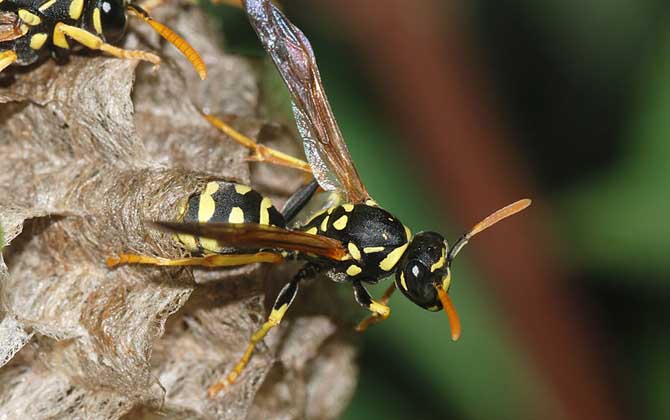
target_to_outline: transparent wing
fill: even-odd
[[[314,235],[298,231],[289,230],[273,226],[248,223],[233,224],[227,223],[192,223],[162,222],[154,222],[158,227],[177,233],[184,233],[217,240],[219,244],[242,248],[271,248],[297,251],[314,254],[336,260],[340,260],[348,253],[341,242],[324,236]]]
[[[306,155],[316,179],[324,190],[341,192],[347,202],[356,203],[364,202],[369,196],[357,172],[325,94],[312,48],[306,36],[286,18],[281,11],[268,0],[245,0],[245,10],[266,51],[273,60],[292,96],[294,113],[298,129],[302,138]]]

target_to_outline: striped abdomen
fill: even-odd
[[[224,181],[208,183],[203,191],[191,195],[185,205],[181,210],[178,220],[184,222],[197,222],[254,223],[282,227],[286,227],[286,223],[282,215],[272,204],[271,200],[263,196],[248,186]],[[191,235],[180,234],[176,237],[186,248],[195,253],[229,253],[240,250],[220,246],[216,240],[195,237]]]

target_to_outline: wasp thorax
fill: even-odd
[[[446,292],[449,287],[450,274],[447,259],[448,247],[447,243],[441,235],[433,232],[420,232],[414,238],[410,244],[396,273],[396,284],[403,294],[419,306],[432,311],[440,310],[442,305],[435,287],[438,286],[444,288]]]
[[[92,19],[95,31],[101,35],[108,42],[114,42],[119,40],[125,33],[127,24],[126,11],[126,0],[99,0],[92,12]]]

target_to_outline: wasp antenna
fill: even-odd
[[[142,20],[149,24],[155,31],[178,49],[191,63],[202,80],[206,80],[207,72],[206,66],[202,58],[199,54],[187,41],[163,24],[151,18],[147,12],[139,6],[130,3],[125,7]]]
[[[461,237],[454,245],[450,251],[447,259],[451,262],[460,251],[469,241],[472,237],[485,230],[504,219],[509,217],[525,209],[531,205],[532,200],[526,198],[519,200],[496,211],[478,223],[468,232]]]
[[[450,324],[451,336],[453,341],[457,341],[460,337],[461,331],[461,327],[460,320],[456,311],[455,307],[448,294],[440,285],[434,285],[435,289],[437,290],[438,296],[447,315]]]
[[[515,214],[525,209],[531,205],[532,201],[529,199],[521,199],[498,210],[475,225],[467,235],[470,238],[502,220]]]

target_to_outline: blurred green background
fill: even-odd
[[[670,256],[670,11],[668,0],[511,1],[477,0],[434,9],[444,23],[459,21],[486,82],[486,93],[498,118],[515,134],[508,139],[534,189],[532,195],[548,208],[544,220],[557,242],[536,244],[568,268],[560,284],[588,320],[588,331],[598,338],[590,344],[604,370],[605,399],[613,404],[621,418],[670,419]],[[360,358],[361,374],[358,390],[343,419],[387,418],[511,419],[561,417],[561,399],[514,330],[503,319],[506,315],[467,248],[455,265],[452,295],[464,326],[463,338],[455,344],[450,339],[446,317],[423,311],[398,295],[391,300],[393,315],[388,322],[370,329],[364,336]],[[330,101],[362,177],[373,197],[415,231],[436,229],[452,241],[468,227],[457,223],[432,193],[445,181],[424,176],[431,171],[411,154],[412,142],[401,135],[379,91],[339,21],[317,3],[285,0],[286,11],[312,42]],[[222,16],[227,45],[233,51],[262,56],[259,44],[241,12],[224,6],[210,9]],[[473,223],[493,209],[483,209],[469,218]],[[356,7],[343,12],[356,15]],[[270,81],[281,90],[281,81]]]

